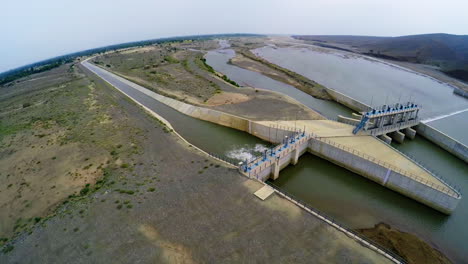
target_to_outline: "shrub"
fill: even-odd
[[[116,191],[120,192],[118,193],[133,195],[135,192],[132,190],[127,190],[117,189]]]
[[[84,187],[84,188],[80,190],[80,195],[83,195],[81,196],[85,195],[90,191],[89,186],[88,186]]]
[[[129,166],[129,164],[125,163],[123,163],[123,165],[122,163],[120,167],[123,168],[128,168]]]
[[[2,252],[6,254],[7,253],[13,250],[14,248],[14,246],[12,245],[8,245],[3,248]]]
[[[32,105],[30,104],[32,103],[27,102],[25,104],[24,102],[22,106],[24,107],[22,108],[26,108]]]
[[[151,187],[150,189],[149,187],[147,191],[150,192],[154,192],[155,190],[155,188]]]

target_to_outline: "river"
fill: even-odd
[[[301,74],[329,88],[334,89],[369,105],[376,106],[411,100],[423,106],[420,115],[424,120],[443,115],[447,115],[468,109],[468,100],[453,93],[453,87],[428,77],[389,63],[382,63],[374,59],[351,53],[329,49],[306,46],[279,48],[270,45],[253,50],[255,54],[271,62]],[[456,127],[438,123],[437,128],[468,146],[468,133],[460,133],[460,129],[468,132],[468,110],[458,115],[464,120]],[[454,122],[446,122],[451,124]]]

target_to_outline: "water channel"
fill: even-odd
[[[296,166],[290,166],[281,172],[280,178],[273,183],[351,228],[363,228],[370,227],[379,222],[386,222],[400,229],[414,233],[437,246],[446,254],[458,263],[467,258],[468,247],[464,240],[468,235],[464,222],[468,217],[468,204],[462,200],[457,209],[451,216],[447,216],[381,186],[349,171],[310,154],[303,155]],[[114,78],[107,78],[108,74],[99,68],[93,67],[106,79],[170,122],[177,131],[190,142],[208,152],[225,155],[240,160],[259,154],[268,144],[246,133],[189,117],[178,112]],[[210,51],[206,56],[208,64],[237,82],[241,84],[272,90],[286,94],[329,117],[334,117],[338,114],[348,114],[352,111],[334,102],[315,99],[290,86],[271,79],[258,73],[242,69],[226,63],[235,54],[228,50]],[[419,137],[402,145],[395,145],[399,150],[417,157],[437,171],[451,180],[463,190],[468,190],[468,171],[464,163],[422,138]]]
[[[367,180],[362,177],[315,156],[308,154],[303,156],[296,166],[290,166],[281,172],[280,178],[274,184],[352,228],[361,228],[370,227],[379,222],[385,222],[401,230],[413,233],[439,248],[445,254],[458,263],[468,259],[468,246],[465,240],[468,236],[468,229],[464,224],[468,216],[468,204],[465,197],[461,200],[455,212],[450,216],[446,216],[419,203],[387,189]],[[289,95],[307,106],[320,112],[325,116],[334,118],[338,114],[350,115],[351,110],[332,102],[316,99],[304,94],[293,87],[271,79],[263,75],[234,66],[226,63],[234,54],[233,50],[210,51],[205,57],[210,65],[238,83],[260,88],[268,89]],[[465,163],[420,136],[414,140],[407,141],[403,144],[391,144],[396,148],[405,153],[414,157],[423,164],[430,164],[429,168],[439,173],[456,185],[466,194],[468,189],[468,169]]]

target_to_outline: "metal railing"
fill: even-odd
[[[309,205],[286,191],[281,189],[272,182],[265,182],[274,189],[276,193],[300,207],[312,214],[321,220],[343,232],[352,238],[356,240],[371,249],[383,255],[391,260],[396,263],[406,263],[406,261],[400,256],[389,250],[385,247],[378,243],[372,240],[353,230],[346,227],[324,213],[315,208],[314,208]]]
[[[240,165],[239,168],[241,172],[250,177],[254,176],[254,177],[258,179],[258,174],[269,167],[278,160],[282,158],[290,153],[296,149],[298,145],[308,141],[311,137],[311,134],[301,133],[303,134],[295,134],[293,138],[288,138],[288,143],[281,144],[274,147],[269,150],[265,151],[264,156],[256,157],[250,160],[245,161],[245,164]]]
[[[276,128],[296,133],[289,140],[294,137],[295,141],[287,144],[281,144],[266,152],[266,155],[255,157],[250,160],[245,161],[245,163],[238,168],[248,177],[255,176],[262,171],[267,168],[278,159],[288,154],[295,149],[296,144],[302,144],[305,140],[314,139],[342,150],[353,154],[357,156],[400,174],[436,190],[446,194],[455,198],[461,198],[460,190],[449,183],[441,177],[431,171],[424,166],[402,153],[398,151],[401,155],[418,165],[422,169],[445,185],[445,186],[435,183],[413,173],[381,160],[352,148],[319,136],[313,133],[305,133],[305,130],[302,131],[296,128],[285,126],[277,125]],[[419,122],[419,120],[414,120],[414,122]]]
[[[432,169],[431,170],[429,166],[417,159],[413,156],[409,154],[404,153],[393,147],[389,145],[387,146],[389,147],[403,156],[415,163],[424,170],[429,173],[443,183],[451,188],[461,196],[462,194],[460,188],[454,184],[450,182],[450,181],[439,174]]]

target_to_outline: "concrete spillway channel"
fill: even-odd
[[[243,164],[251,167],[247,171],[240,169],[245,175],[264,181],[271,177],[273,179],[279,177],[279,171],[291,163],[295,164],[301,155],[307,151],[363,176],[386,187],[418,201],[443,213],[450,214],[456,207],[461,197],[460,193],[437,177],[396,150],[372,136],[366,135],[352,135],[353,126],[328,120],[272,121],[253,121],[240,117],[214,110],[187,104],[158,94],[114,74],[108,72],[87,62],[83,62],[83,65],[103,78],[114,78],[137,90],[174,109],[189,116],[246,132],[264,140],[274,143],[281,143],[288,135],[290,140],[292,135],[301,128],[302,134],[298,133],[294,134],[294,141],[277,147],[274,154],[269,153],[262,163],[256,160]],[[252,164],[259,164],[253,168]],[[100,73],[105,72],[105,77]]]

